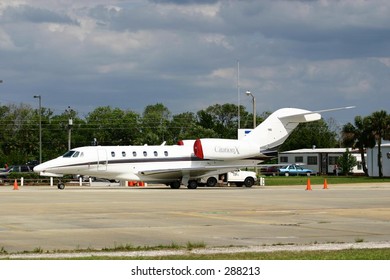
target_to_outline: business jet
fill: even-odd
[[[139,146],[90,146],[75,148],[55,159],[37,165],[33,170],[42,176],[61,177],[66,174],[76,174],[87,176],[118,180],[139,181],[150,183],[163,183],[174,189],[180,188],[181,185],[186,185],[190,189],[197,189],[197,179],[206,176],[224,173],[244,167],[255,166],[266,158],[265,152],[282,144],[297,126],[301,123],[316,121],[322,118],[320,113],[330,111],[353,108],[345,107],[318,111],[311,111],[294,108],[283,108],[276,111],[242,139],[222,139],[208,138],[180,141],[177,145]],[[62,190],[65,186],[59,179],[58,188]]]

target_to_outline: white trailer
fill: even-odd
[[[302,149],[294,150],[290,151],[280,152],[278,156],[279,164],[288,164],[292,163],[305,165],[307,168],[312,169],[314,173],[321,174],[333,174],[337,159],[344,154],[347,148],[314,148],[310,149]],[[364,174],[360,152],[357,150],[349,149],[350,153],[355,157],[357,161],[357,165],[353,167],[352,174]]]
[[[378,145],[375,146],[375,147],[371,149],[367,149],[367,162],[368,172],[370,177],[378,177],[379,175],[378,160]],[[382,161],[382,172],[384,177],[390,177],[390,142],[386,142],[381,145]]]

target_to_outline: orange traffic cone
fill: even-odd
[[[309,179],[308,177],[306,190],[310,190],[311,191],[312,190],[310,181],[310,177]]]
[[[18,184],[16,178],[14,182],[14,186],[13,190],[19,190]]]
[[[327,179],[325,177],[324,182],[323,190],[324,189],[328,189]]]

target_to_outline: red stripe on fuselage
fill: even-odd
[[[198,139],[194,142],[194,152],[195,156],[201,159],[204,159],[204,157],[201,141],[202,140]]]

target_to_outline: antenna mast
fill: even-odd
[[[239,75],[239,60],[237,60],[237,90],[238,106],[238,121],[237,119],[238,125],[238,129],[240,129],[240,92]]]

